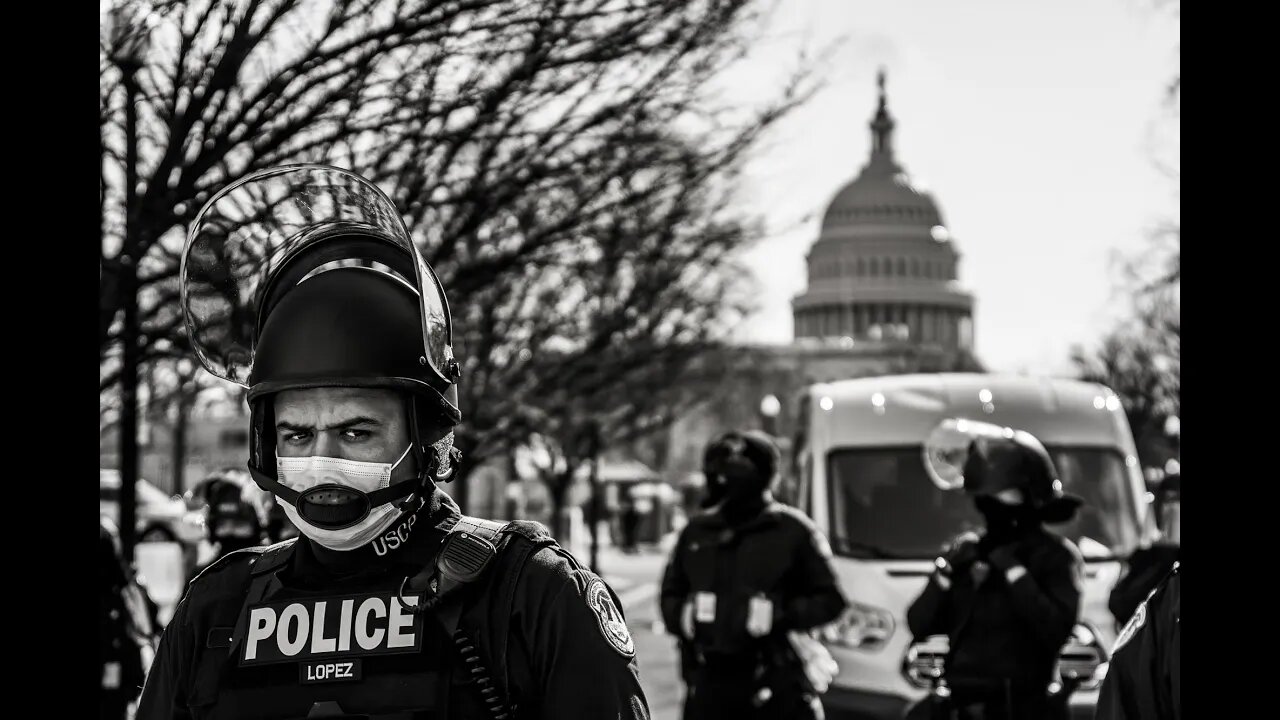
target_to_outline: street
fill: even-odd
[[[641,681],[654,720],[678,720],[683,700],[683,685],[679,677],[678,657],[673,636],[666,633],[660,618],[657,597],[661,575],[667,559],[667,548],[661,547],[644,549],[637,554],[625,554],[610,546],[600,551],[600,573],[619,595],[628,626],[634,638]]]

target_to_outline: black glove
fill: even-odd
[[[1003,572],[1007,572],[1010,568],[1022,564],[1016,553],[1017,545],[1013,543],[1008,543],[992,549],[987,555],[988,562],[995,567]]]
[[[956,573],[967,572],[973,563],[981,559],[980,544],[980,538],[974,533],[970,532],[962,535],[955,540],[944,555],[940,564],[940,572],[945,575],[950,576]]]

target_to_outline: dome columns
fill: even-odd
[[[795,310],[795,336],[801,337],[837,339],[847,337],[858,340],[904,341],[916,344],[933,344],[953,348],[966,346],[972,341],[972,320],[970,310],[942,305],[907,302],[866,302],[834,303],[815,304]],[[907,335],[903,338],[895,334],[897,326],[907,326]],[[881,328],[879,338],[874,338],[876,326]]]

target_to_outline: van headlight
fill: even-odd
[[[895,624],[893,616],[889,611],[860,603],[853,603],[837,620],[823,627],[821,631],[821,638],[827,643],[855,649],[871,651],[881,648],[893,634]]]

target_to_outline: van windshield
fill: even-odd
[[[839,449],[828,454],[832,547],[835,553],[856,558],[931,559],[950,541],[965,530],[978,530],[983,524],[970,499],[960,490],[943,490],[927,476],[920,445],[887,448]],[[1123,457],[1112,448],[1048,447],[1066,491],[1084,499],[1084,504],[1070,522],[1049,527],[1074,541],[1088,561],[1128,555],[1135,549],[1139,539],[1138,516]]]

